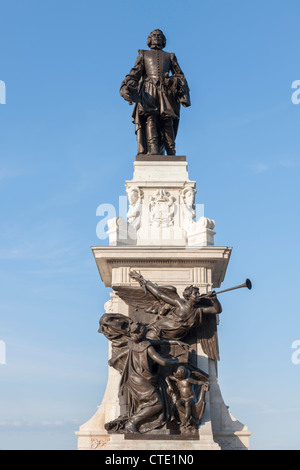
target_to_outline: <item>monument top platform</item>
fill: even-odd
[[[147,162],[153,161],[157,162],[158,161],[169,161],[171,162],[186,161],[186,156],[178,155],[160,155],[142,154],[137,154],[136,157],[136,161],[149,161]]]
[[[123,217],[115,217],[107,221],[109,241],[109,246],[178,246],[201,247],[214,245],[215,225],[214,220],[204,217],[204,212],[196,221],[196,207],[195,203],[196,189],[196,181],[189,180],[188,164],[185,156],[170,155],[138,154],[134,166],[133,179],[126,181],[125,186],[129,204],[126,221]]]

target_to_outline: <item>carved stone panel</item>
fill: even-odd
[[[150,222],[152,226],[157,227],[171,227],[174,223],[174,204],[175,198],[171,196],[169,192],[164,189],[160,189],[156,191],[155,195],[151,197],[150,202],[149,208],[150,212]]]

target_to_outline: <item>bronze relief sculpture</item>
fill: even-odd
[[[169,434],[175,437],[182,434],[190,439],[194,438],[197,434],[205,408],[205,395],[209,387],[209,375],[197,367],[197,343],[200,343],[205,354],[212,360],[219,360],[217,329],[217,315],[223,311],[215,291],[200,295],[197,286],[188,286],[183,293],[182,299],[174,286],[159,286],[144,278],[140,273],[131,270],[130,277],[138,282],[140,286],[113,286],[115,293],[130,307],[128,316],[116,313],[105,313],[99,320],[99,332],[112,342],[112,353],[109,365],[119,371],[121,375],[119,390],[119,398],[121,413],[118,418],[104,425],[108,433],[123,433],[127,435]],[[244,287],[252,288],[251,282],[248,278],[245,283],[219,292],[225,292]]]
[[[216,324],[216,315],[223,310],[214,292],[201,297],[197,287],[191,286],[184,290],[184,299],[180,297],[174,287],[160,287],[150,281],[145,280],[137,271],[131,271],[129,276],[141,285],[135,287],[112,286],[116,294],[130,306],[130,316],[113,313],[105,313],[101,318],[99,324],[99,332],[103,333],[112,343],[112,356],[108,364],[120,372],[121,376],[119,394],[121,413],[119,417],[104,426],[109,433],[142,434],[169,433],[173,435],[188,434],[196,434],[205,408],[205,394],[208,389],[209,379],[208,375],[197,367],[196,356],[196,347],[199,337],[203,349],[210,358],[215,359],[219,358]]]
[[[175,155],[175,141],[178,129],[181,105],[188,108],[191,104],[188,84],[174,53],[168,53],[163,50],[166,44],[166,38],[161,30],[157,29],[150,33],[146,42],[151,50],[140,50],[134,66],[122,82],[120,89],[121,96],[131,104],[135,103],[132,117],[138,144],[138,154],[164,155],[165,151],[169,155]]]

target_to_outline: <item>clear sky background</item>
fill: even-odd
[[[300,79],[299,57],[300,41],[300,0],[151,0],[110,0],[0,0],[0,79],[6,83],[6,105],[0,105],[0,338],[6,345],[6,364],[0,365],[0,449],[75,449],[78,443],[74,432],[95,413],[102,399],[107,379],[107,339],[97,333],[99,319],[109,295],[99,276],[90,246],[108,244],[108,240],[98,240],[96,208],[104,203],[117,205],[119,196],[125,195],[125,180],[131,179],[137,146],[131,116],[132,109],[119,95],[120,84],[135,62],[138,48],[146,48],[146,37],[154,28],[162,28],[167,38],[166,51],[175,52],[190,85],[192,106],[183,110],[177,141],[177,153],[187,155],[190,179],[197,181],[197,203],[204,204],[206,216],[216,221],[215,245],[232,246],[233,250],[223,288],[239,284],[249,277],[253,283],[253,291],[242,289],[222,296],[223,311],[219,331],[220,350],[219,379],[224,399],[234,416],[247,425],[253,434],[250,441],[251,449],[300,449],[299,427],[300,366],[292,363],[292,342],[300,338],[299,283],[299,152],[300,106],[292,103],[292,82]]]

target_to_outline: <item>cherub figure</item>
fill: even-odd
[[[168,384],[168,390],[170,394],[174,394],[176,402],[175,403],[181,423],[184,428],[190,427],[192,425],[199,425],[203,414],[205,405],[204,400],[205,393],[208,389],[208,377],[203,374],[195,370],[191,371],[181,364],[174,373],[166,379]],[[199,386],[202,385],[200,394],[198,398],[197,397],[194,390],[195,386]],[[175,382],[177,393],[174,390],[171,384],[171,381]],[[192,375],[198,377],[197,379],[193,378]]]

